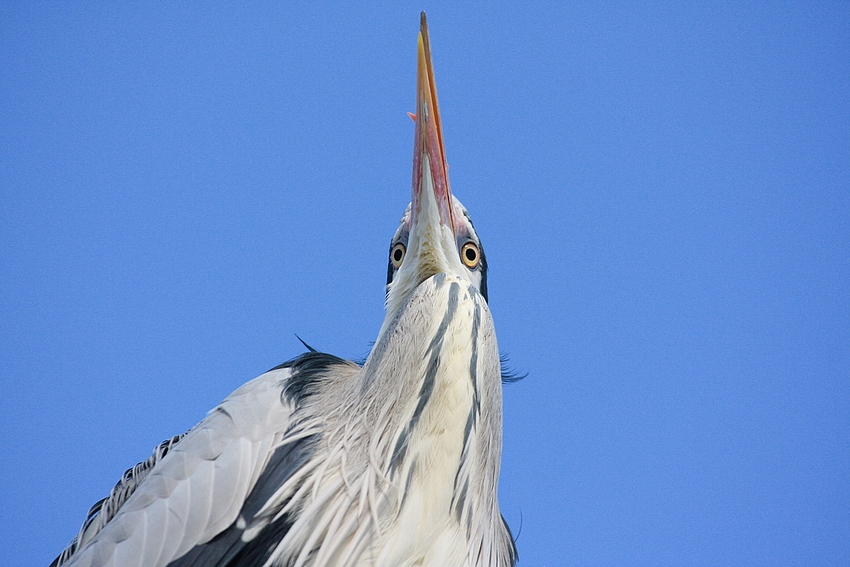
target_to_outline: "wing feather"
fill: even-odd
[[[60,556],[54,564],[76,567],[120,567],[139,565],[162,567],[222,534],[232,526],[256,485],[290,426],[294,404],[281,395],[282,386],[291,373],[290,368],[281,368],[267,373],[237,389],[194,428],[167,449],[144,470],[134,486],[117,485],[130,493],[104,525],[90,528],[83,543],[67,557]],[[286,454],[295,449],[304,449],[307,445],[291,442]],[[285,466],[275,476],[292,473],[297,467]],[[294,456],[287,456],[289,464],[301,460]],[[264,488],[261,495],[269,496],[271,488]],[[256,502],[255,512],[265,503]]]
[[[54,562],[52,567],[219,567],[267,563],[282,540],[310,538],[303,524],[296,534],[289,533],[301,513],[300,505],[293,507],[294,494],[312,487],[307,479],[322,458],[313,459],[326,426],[305,407],[324,379],[344,382],[359,370],[357,364],[321,353],[307,353],[272,370],[237,389],[187,433],[162,443],[148,460],[127,471],[108,497],[93,507],[76,539]]]
[[[228,447],[214,463],[214,472],[210,488],[210,496],[215,505],[211,510],[209,518],[208,530],[215,533],[222,531],[231,523],[230,519],[237,513],[244,499],[244,495],[239,491],[234,491],[231,487],[246,486],[249,473],[249,463],[255,459],[239,458],[250,446],[246,441],[240,440]],[[226,465],[233,462],[233,466]]]
[[[124,533],[128,536],[117,543],[115,548],[114,563],[130,567],[136,567],[140,565],[143,554],[142,542],[142,538],[136,538],[128,537],[132,534],[125,529]],[[119,517],[112,521],[117,523],[116,527],[122,526],[125,522],[124,517]]]
[[[154,502],[152,506],[144,510],[139,510],[135,515],[144,527],[138,546],[140,546],[142,551],[140,555],[141,559],[138,565],[156,565],[157,560],[161,554],[165,532],[166,523],[164,519],[165,504],[166,500],[160,499]],[[113,561],[113,565],[117,566],[120,565],[117,561]],[[135,532],[131,537],[136,538]]]

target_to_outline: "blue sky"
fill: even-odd
[[[88,508],[160,441],[185,430],[240,384],[301,351],[295,333],[322,350],[352,358],[365,356],[381,325],[388,244],[409,197],[418,12],[427,10],[453,190],[472,213],[489,258],[491,304],[501,348],[528,379],[506,387],[501,506],[519,539],[520,565],[847,565],[850,561],[850,11],[849,3],[544,3],[521,7],[504,3],[254,4],[250,7],[73,3],[0,6],[0,425],[0,566],[47,565],[75,533]]]

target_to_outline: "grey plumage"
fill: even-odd
[[[501,368],[495,332],[486,297],[486,258],[467,211],[449,192],[424,15],[420,37],[413,198],[392,241],[387,290],[387,314],[370,355],[362,365],[312,350],[246,383],[227,398],[192,430],[161,445],[150,459],[127,472],[108,499],[96,505],[77,538],[53,563],[58,567],[177,567],[271,565],[297,567],[387,566],[512,566],[517,557],[513,539],[498,507],[497,490],[501,444]]]
[[[65,563],[79,549],[85,546],[115,515],[120,508],[133,493],[151,470],[186,433],[164,441],[155,448],[151,456],[146,460],[139,463],[126,471],[107,497],[100,500],[92,506],[79,532],[61,554],[51,563],[51,567],[57,567]]]

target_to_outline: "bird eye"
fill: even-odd
[[[404,259],[406,252],[406,247],[402,243],[398,243],[393,246],[391,251],[390,258],[392,264],[394,268],[398,269],[401,265]]]
[[[474,269],[478,266],[480,259],[480,252],[478,247],[473,242],[468,242],[461,247],[461,258],[465,266],[470,269]]]

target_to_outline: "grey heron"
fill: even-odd
[[[160,444],[149,459],[128,470],[109,496],[93,507],[78,534],[52,565],[72,567],[307,566],[514,566],[517,556],[513,538],[499,510],[497,491],[501,451],[502,405],[500,357],[487,300],[487,261],[468,213],[450,190],[426,21],[423,12],[419,37],[412,199],[390,244],[385,318],[369,356],[362,365],[312,350],[275,368],[237,389],[190,431]]]

